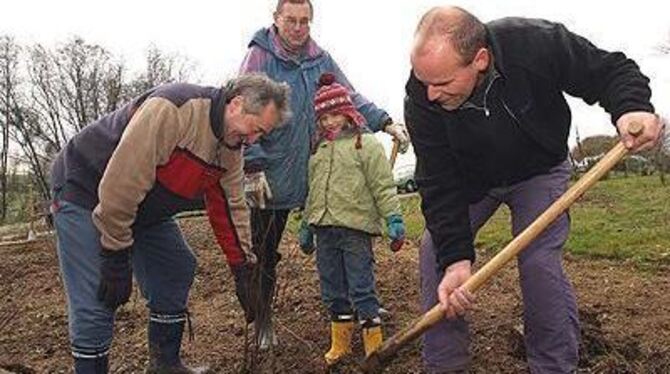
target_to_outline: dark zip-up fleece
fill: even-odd
[[[482,198],[484,193],[491,188],[517,183],[544,172],[567,157],[567,142],[572,116],[563,92],[579,97],[589,104],[599,103],[610,115],[613,123],[623,114],[632,111],[654,112],[648,80],[635,63],[620,52],[608,52],[597,48],[587,40],[567,30],[563,25],[539,19],[505,18],[487,24],[488,44],[493,56],[495,75],[478,88],[471,99],[458,110],[448,111],[427,99],[427,88],[411,73],[406,86],[405,117],[417,159],[416,177],[422,199],[422,210],[437,251],[438,267],[442,269],[459,260],[475,258],[468,206]]]
[[[179,212],[205,207],[218,242],[232,266],[247,262],[250,252],[250,233],[249,212],[244,200],[242,184],[243,170],[242,150],[227,148],[223,140],[226,89],[183,84],[169,84],[149,91],[117,110],[89,125],[72,138],[56,159],[52,168],[52,187],[57,197],[92,210],[93,221],[101,234],[101,244],[105,249],[116,250],[130,247],[133,243],[133,230],[165,220]]]

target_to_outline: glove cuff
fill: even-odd
[[[386,219],[387,224],[394,224],[398,223],[402,224],[403,223],[403,219],[401,214],[394,213],[394,214],[389,215]]]
[[[395,253],[396,252],[398,252],[403,246],[405,241],[404,237],[401,237],[401,238],[394,240],[391,241],[390,246],[391,251]]]
[[[128,257],[129,259],[130,253],[130,248],[126,248],[118,250],[113,250],[105,248],[101,248],[100,255],[104,257]]]
[[[245,163],[244,167],[243,167],[245,175],[246,174],[251,174],[259,172],[262,172],[264,169],[262,164],[260,163],[255,163],[251,162],[253,163]]]
[[[381,127],[382,131],[385,131],[387,127],[394,124],[394,122],[391,117],[387,116],[385,120],[382,122]]]

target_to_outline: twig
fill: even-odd
[[[11,321],[17,316],[19,312],[18,308],[15,308],[15,309],[9,312],[10,313],[5,313],[0,319],[0,332],[2,332],[6,326],[8,326]]]
[[[284,325],[284,324],[277,320],[276,322],[278,326],[286,331],[295,339],[306,346],[311,351],[316,349],[317,347],[312,343],[303,339],[290,329]]]

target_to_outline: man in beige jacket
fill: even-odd
[[[192,373],[197,371],[183,366],[179,356],[181,339],[188,314],[186,308],[189,290],[194,279],[196,260],[172,217],[179,212],[205,207],[216,238],[224,253],[235,277],[237,295],[246,313],[250,317],[247,289],[250,266],[253,262],[249,217],[242,190],[242,148],[284,121],[289,114],[289,87],[257,74],[241,76],[218,88],[181,84],[166,85],[151,90],[85,128],[70,141],[57,157],[52,168],[53,209],[58,241],[58,254],[68,302],[70,335],[76,373],[108,373],[108,350],[111,345],[115,310],[129,299],[133,273],[151,312],[148,333],[150,357],[148,372]]]

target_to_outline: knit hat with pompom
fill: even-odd
[[[335,75],[331,73],[323,73],[319,80],[319,87],[314,99],[314,107],[317,122],[324,114],[340,114],[349,118],[353,125],[360,127],[366,124],[365,118],[357,110],[354,106],[348,89],[344,86],[336,82]]]

